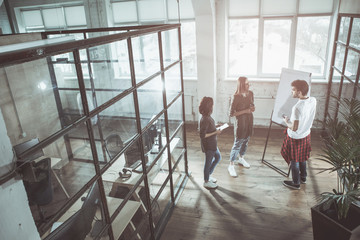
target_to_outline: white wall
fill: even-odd
[[[215,103],[217,101],[216,96],[217,98],[216,90],[217,92],[216,69],[216,30],[214,22],[216,20],[214,16],[215,9],[214,0],[193,0],[193,7],[194,9],[196,26],[202,26],[200,27],[196,27],[196,35],[197,57],[197,66],[198,72],[197,79],[198,77],[197,86],[193,86],[197,89],[197,94],[196,98],[199,103],[203,96],[213,97]],[[216,113],[216,106],[214,106],[214,113]]]
[[[358,14],[360,13],[360,1],[358,0],[341,0],[340,5],[339,13],[343,13]]]
[[[30,210],[26,193],[22,180],[18,180],[14,178],[0,186],[0,210],[1,214],[0,221],[0,239],[41,239],[38,233]],[[2,176],[12,170],[13,162],[13,156],[12,147],[7,132],[1,109],[0,111],[0,157],[0,175]]]

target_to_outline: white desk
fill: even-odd
[[[119,175],[119,172],[124,168],[125,162],[124,154],[122,154],[114,163],[102,176],[103,181],[120,184],[119,185],[131,187],[135,185],[142,175],[142,173],[138,173],[132,172],[132,174],[130,178],[126,180],[121,179]],[[163,164],[166,162],[167,158],[167,150],[162,153],[164,154],[162,158],[158,159],[158,162],[156,163],[148,174],[149,178],[149,182],[150,184],[156,175],[160,170]],[[170,144],[170,152],[174,152],[173,151],[180,140],[179,138],[174,138]],[[149,153],[149,159],[154,158],[159,154],[157,153],[153,154]],[[171,160],[174,164],[176,162],[175,161],[172,157]],[[166,138],[162,141],[165,142]]]
[[[133,187],[139,180],[143,174],[139,173],[132,172],[132,174],[130,178],[126,180],[120,179],[119,172],[124,168],[125,160],[124,154],[122,154],[113,164],[102,176],[103,181],[112,183],[112,188],[109,194],[110,196],[114,196],[116,192],[118,186],[122,186],[126,187],[131,190]],[[148,179],[150,185],[161,169],[163,165],[168,159],[167,151],[163,151],[163,155],[152,168],[148,174]],[[144,185],[142,182],[139,187],[135,190],[133,196],[137,202],[139,202],[139,206],[142,212],[146,214],[146,208],[139,195],[139,192]],[[174,138],[170,144],[170,152],[174,152],[173,151],[179,142],[181,138]],[[150,152],[149,157],[151,161],[151,157],[155,158],[159,154],[157,153],[151,154]],[[171,156],[171,160],[174,164],[176,162]],[[164,138],[162,142],[166,142],[166,138]],[[136,209],[133,214],[138,210]],[[140,239],[140,236],[137,237]]]

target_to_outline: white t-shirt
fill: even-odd
[[[298,119],[299,123],[297,131],[292,131],[292,130],[288,128],[287,131],[289,137],[296,139],[300,139],[304,138],[308,135],[310,134],[310,130],[312,126],[315,115],[316,109],[316,99],[313,97],[309,97],[309,98],[301,100],[301,99],[293,106],[290,121],[293,122]]]

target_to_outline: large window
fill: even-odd
[[[336,28],[338,33],[335,37],[334,48],[336,48],[332,61],[332,65],[330,69],[329,85],[326,106],[325,118],[330,117],[334,119],[343,117],[339,113],[342,107],[335,98],[343,98],[352,99],[350,98],[360,99],[360,88],[359,84],[360,68],[360,46],[359,42],[360,26],[360,15],[352,15],[340,14]]]
[[[191,0],[183,0],[179,1],[179,7],[177,1],[178,0],[140,0],[136,1],[132,0],[127,0],[123,1],[113,1],[111,5],[112,9],[113,21],[115,26],[143,25],[148,24],[178,23],[179,19],[182,25],[181,28],[182,53],[183,65],[183,73],[185,78],[196,78],[197,72],[195,25],[195,18],[192,6]],[[174,50],[175,44],[172,44],[165,48],[164,57],[170,56]],[[165,38],[168,39],[174,40],[167,32]],[[139,56],[144,56],[143,50],[140,50]],[[180,9],[180,19],[179,16],[178,6]]]
[[[245,75],[255,77],[266,77],[279,76],[282,67],[293,68],[299,70],[311,72],[314,78],[324,78],[327,71],[327,67],[330,25],[333,12],[334,0],[322,0],[318,1],[302,0],[256,0],[252,1],[240,0],[228,0],[228,67],[227,71],[228,77],[235,77],[241,75]]]
[[[264,30],[263,49],[262,64],[263,68],[262,69],[264,73],[280,73],[282,67],[287,67],[289,62],[290,37],[291,25],[291,20],[285,19],[279,20],[264,20]]]
[[[53,30],[59,30],[81,28],[86,28],[86,20],[84,6],[64,6],[60,7],[58,6],[50,7],[38,7],[24,8],[20,9],[20,14],[21,16],[19,20],[23,24],[19,24],[23,27],[25,33],[26,32],[46,31]]]
[[[326,48],[324,47],[324,43],[328,42],[328,30],[330,22],[330,16],[318,16],[316,17],[299,17],[298,22],[296,38],[295,59],[294,68],[297,69],[312,72],[314,76],[323,74],[325,69],[326,55]]]
[[[240,19],[236,21],[230,21],[229,26],[229,75],[236,75],[240,72],[246,75],[256,75],[257,71],[257,67],[258,45],[258,33],[259,19]]]

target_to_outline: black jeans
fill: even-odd
[[[304,162],[297,162],[292,160],[291,163],[292,178],[295,185],[296,184],[300,184],[300,178],[301,176],[301,180],[305,181],[307,176],[306,165],[306,161]]]

